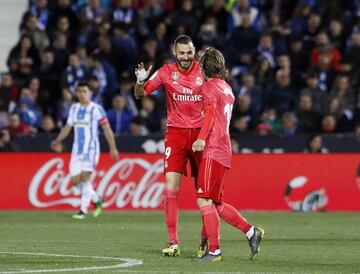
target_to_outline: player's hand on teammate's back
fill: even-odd
[[[192,148],[192,149],[194,152],[199,151],[203,151],[205,147],[206,143],[205,140],[199,139],[198,139],[193,143]]]
[[[55,140],[51,142],[51,146],[52,150],[54,150],[56,152],[60,153],[62,150],[62,143],[60,141],[56,140]]]
[[[147,70],[146,70],[144,65],[142,61],[140,64],[139,63],[136,69],[135,67],[135,74],[137,78],[137,83],[139,84],[143,84],[144,82],[148,77],[153,67],[151,64]]]
[[[113,149],[111,150],[110,151],[110,157],[115,161],[119,160],[119,153],[117,149]]]

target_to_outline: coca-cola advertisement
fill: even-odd
[[[225,201],[242,210],[289,210],[306,212],[311,211],[324,211],[341,210],[356,211],[360,210],[360,190],[356,180],[360,158],[358,154],[334,154],[328,155],[294,154],[269,155],[259,154],[250,154],[248,155],[234,155],[231,169],[228,175],[225,186]],[[0,162],[2,178],[0,185],[2,196],[0,200],[0,209],[37,209],[42,210],[65,209],[72,209],[80,207],[80,194],[77,188],[73,188],[70,178],[68,166],[71,154],[39,153],[2,153],[0,157]],[[103,153],[96,171],[93,175],[92,180],[97,192],[105,198],[104,208],[112,210],[162,210],[162,196],[165,185],[165,179],[163,173],[163,156],[159,154],[121,154],[120,160],[116,162],[112,161],[107,153]],[[179,200],[180,209],[197,209],[194,182],[192,178],[185,177],[182,182]]]

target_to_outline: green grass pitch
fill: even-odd
[[[360,213],[312,213],[308,214],[283,212],[243,212],[244,216],[252,223],[263,227],[267,232],[261,246],[261,251],[255,261],[249,261],[249,249],[245,237],[242,233],[225,223],[221,224],[221,242],[224,262],[202,264],[191,262],[195,255],[199,241],[200,223],[200,214],[196,212],[180,212],[179,234],[181,242],[181,256],[176,258],[162,257],[161,250],[168,239],[162,212],[120,211],[104,212],[97,220],[90,216],[84,220],[72,220],[70,211],[0,211],[0,273],[52,273],[60,270],[64,273],[360,273]],[[124,267],[124,262],[113,257],[141,260],[143,264]],[[121,266],[112,268],[115,264]]]

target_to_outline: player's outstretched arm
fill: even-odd
[[[61,130],[56,139],[51,142],[51,147],[54,151],[59,152],[61,151],[61,143],[70,133],[72,129],[72,127],[68,125],[65,125]]]
[[[113,131],[112,130],[108,122],[107,124],[102,125],[105,137],[108,143],[110,152],[110,157],[115,161],[119,159],[119,154],[117,149]]]
[[[151,65],[146,71],[143,62],[141,62],[137,67],[135,70],[135,73],[137,80],[134,90],[134,95],[136,99],[140,99],[145,97],[146,95],[144,88],[144,83],[145,81],[148,77],[153,66]]]

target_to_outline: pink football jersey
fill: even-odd
[[[201,86],[204,80],[200,70],[200,66],[198,62],[194,61],[190,70],[184,72],[178,69],[177,63],[166,64],[156,71],[144,85],[144,88],[147,95],[162,86],[164,87],[166,96],[167,110],[168,126],[182,128],[200,128],[203,120],[201,113],[203,109],[202,101]]]
[[[229,126],[231,118],[234,101],[234,96],[231,87],[223,80],[219,78],[213,78],[203,84],[202,87],[204,109],[207,106],[211,106],[215,108],[214,123],[206,142],[205,149],[203,153],[203,158],[210,158],[229,168],[231,167],[232,152],[229,131]]]

